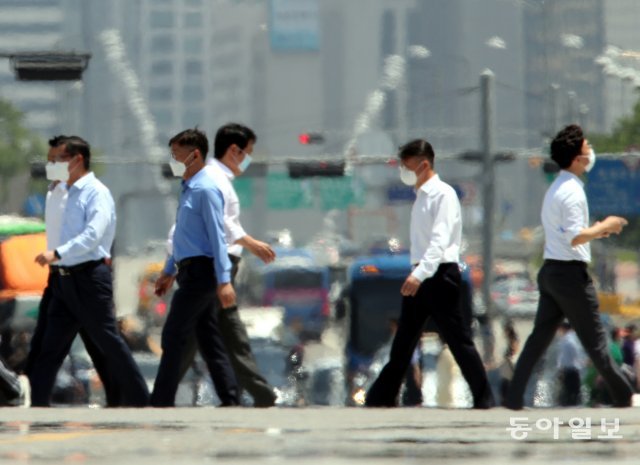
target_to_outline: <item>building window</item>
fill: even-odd
[[[151,49],[154,52],[162,52],[169,53],[175,51],[175,42],[173,36],[167,35],[159,35],[152,38]]]
[[[196,36],[192,37],[186,37],[184,40],[183,49],[185,53],[194,54],[199,54],[203,52],[203,38]]]
[[[161,76],[171,75],[173,71],[173,63],[170,61],[157,61],[152,63],[151,70],[154,75]]]
[[[201,86],[190,85],[186,85],[183,89],[183,98],[185,102],[200,102],[204,99],[204,94],[203,90]]]
[[[151,101],[167,101],[172,99],[172,88],[169,86],[158,86],[154,87],[151,87],[149,95]]]
[[[150,17],[150,25],[154,28],[169,28],[174,27],[175,21],[172,12],[168,11],[152,11]]]
[[[157,108],[152,111],[158,126],[166,127],[170,127],[173,123],[173,114],[171,108]]]
[[[203,66],[201,61],[193,60],[188,60],[185,64],[185,70],[187,75],[190,76],[199,76],[203,74]]]
[[[199,12],[192,12],[184,14],[184,26],[188,28],[194,27],[198,27],[198,28],[202,27],[203,21],[203,15]]]
[[[204,122],[204,113],[202,108],[189,108],[184,110],[182,117],[182,125],[186,127],[193,127],[197,125],[202,126]]]

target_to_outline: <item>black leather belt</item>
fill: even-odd
[[[545,259],[544,262],[545,264],[554,265],[567,265],[587,267],[587,263],[583,261],[577,260],[561,260],[549,259]]]
[[[201,264],[212,264],[214,260],[210,257],[202,256],[195,256],[193,257],[189,257],[181,260],[176,264],[178,269],[182,269],[186,267],[200,263]]]
[[[99,265],[107,263],[105,259],[98,259],[100,260],[89,261],[70,266],[65,266],[51,265],[50,268],[51,273],[56,273],[62,276],[66,276],[93,268]]]

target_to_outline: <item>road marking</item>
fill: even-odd
[[[67,440],[71,440],[83,437],[114,432],[118,430],[113,430],[109,431],[92,431],[72,432],[50,433],[39,433],[20,436],[14,438],[0,439],[0,445],[5,444],[17,444],[21,443],[44,442]]]

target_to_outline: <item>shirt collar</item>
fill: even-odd
[[[568,180],[573,179],[577,181],[581,187],[584,187],[584,183],[579,177],[574,174],[570,172],[565,170],[561,170],[558,176],[558,178],[565,179],[563,180]]]
[[[88,172],[87,174],[83,176],[79,179],[70,187],[68,187],[68,189],[75,188],[79,190],[83,189],[86,186],[92,183],[95,179],[95,174],[92,172]],[[66,187],[66,182],[65,185]]]
[[[428,194],[432,193],[438,183],[439,183],[440,179],[438,174],[434,174],[430,179],[421,186],[420,186],[419,190],[421,190],[427,194]]]
[[[182,179],[182,183],[183,191],[188,188],[191,188],[193,184],[197,182],[197,181],[200,177],[205,175],[205,170],[203,169],[205,168],[201,169],[190,178],[186,181]]]
[[[235,178],[235,176],[231,170],[223,163],[219,160],[214,158],[212,163],[209,164],[212,166],[216,166],[227,176],[229,180],[233,181]]]

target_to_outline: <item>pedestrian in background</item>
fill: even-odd
[[[603,378],[616,407],[631,406],[632,388],[610,356],[606,334],[600,318],[598,298],[591,278],[587,270],[587,264],[591,261],[590,241],[620,233],[627,222],[623,217],[611,216],[590,226],[588,205],[583,182],[580,178],[592,168],[595,162],[595,155],[580,126],[570,124],[557,134],[551,144],[551,158],[560,166],[560,173],[548,189],[543,202],[541,217],[545,235],[544,262],[538,274],[540,298],[532,332],[526,342],[517,363],[505,406],[512,409],[521,409],[523,405],[523,395],[532,370],[553,339],[561,322],[566,318],[575,332],[594,365]]]
[[[51,181],[47,191],[45,203],[45,220],[47,244],[47,250],[55,250],[60,244],[62,221],[68,197],[66,182],[68,174],[65,164],[56,164],[56,158],[64,154],[66,136],[58,135],[49,140],[49,148],[47,156],[46,173],[47,180]],[[40,302],[37,321],[30,342],[30,348],[25,368],[25,375],[30,376],[36,360],[40,354],[47,321],[47,312],[52,295],[52,281],[55,277],[55,266],[50,267],[48,280]],[[84,328],[80,327],[79,334],[85,347],[102,382],[106,398],[106,404],[110,407],[118,406],[119,401],[114,383],[109,379],[105,356],[91,340]],[[62,352],[68,353],[71,347]]]
[[[228,123],[218,129],[215,137],[213,158],[208,158],[204,170],[211,178],[221,193],[224,201],[224,230],[229,258],[232,264],[231,281],[233,285],[244,247],[266,264],[271,263],[275,258],[275,253],[269,244],[255,239],[246,233],[240,222],[240,202],[231,181],[245,172],[252,160],[251,156],[257,138],[254,132],[246,126],[234,123]],[[273,388],[260,373],[252,350],[246,328],[240,317],[237,305],[226,307],[220,305],[217,315],[220,331],[238,382],[240,389],[245,389],[253,398],[255,407],[269,407],[275,405],[276,395]],[[197,347],[193,337],[182,363],[183,376],[193,361]]]
[[[51,275],[51,299],[46,312],[46,322],[41,347],[35,358],[30,375],[32,391],[32,405],[48,407],[57,372],[81,327],[104,356],[105,368],[102,373],[118,392],[118,406],[144,406],[148,404],[148,388],[129,350],[118,333],[114,312],[112,271],[108,262],[116,228],[115,204],[108,188],[101,183],[90,170],[91,148],[86,141],[76,136],[64,139],[64,148],[52,158],[61,174],[53,176],[64,180],[68,193],[61,224],[58,245],[38,255],[35,261],[42,266],[50,265]]]
[[[432,146],[426,140],[416,139],[401,147],[399,152],[401,181],[415,187],[417,196],[411,212],[410,232],[412,271],[401,287],[402,303],[398,328],[392,344],[389,360],[367,394],[366,405],[370,407],[396,407],[399,390],[413,353],[428,318],[432,317],[461,370],[471,390],[473,397],[473,407],[483,409],[492,407],[494,403],[484,366],[473,342],[469,325],[465,323],[459,304],[461,281],[459,259],[462,229],[461,209],[456,192],[451,186],[441,181],[434,169],[435,156]]]
[[[560,406],[576,406],[580,405],[581,401],[580,393],[581,389],[581,373],[584,367],[584,352],[576,336],[569,323],[565,321],[561,323],[559,331],[557,367],[559,384],[558,402]]]
[[[172,253],[167,259],[164,269],[156,282],[156,294],[162,296],[174,282],[174,274],[179,287],[173,296],[170,309],[162,333],[162,355],[151,399],[152,406],[163,407],[173,406],[178,385],[183,375],[181,371],[184,359],[189,349],[191,339],[196,338],[200,352],[209,369],[218,396],[224,406],[239,405],[239,396],[237,382],[225,348],[217,317],[217,298],[223,308],[234,306],[236,297],[231,281],[231,263],[229,259],[224,231],[224,198],[219,188],[204,169],[209,146],[207,136],[197,129],[187,129],[174,136],[169,143],[174,174],[183,177],[182,186],[172,244]]]

